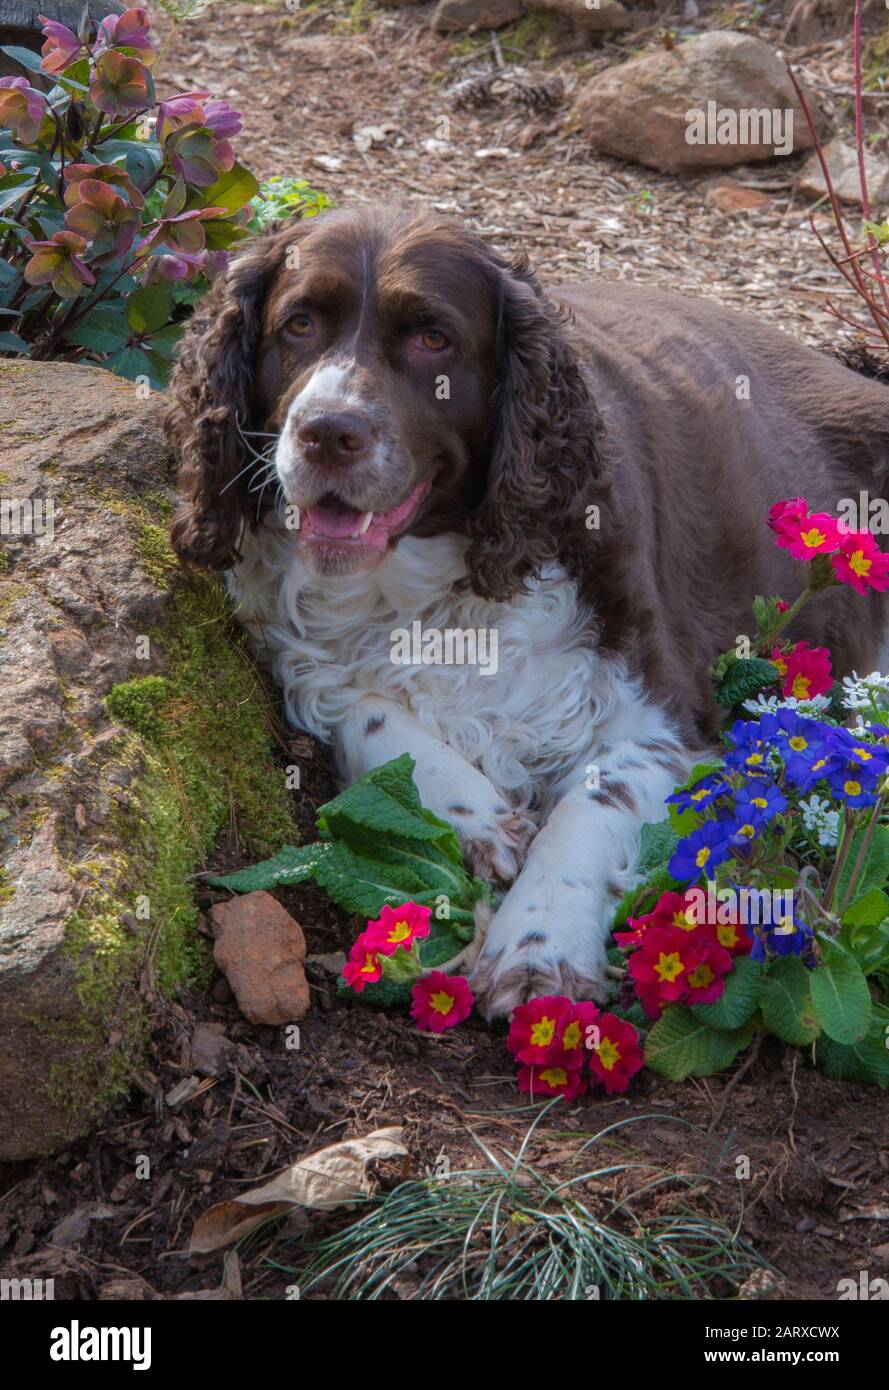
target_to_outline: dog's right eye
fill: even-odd
[[[314,325],[312,317],[308,312],[300,311],[292,316],[286,323],[286,328],[288,332],[297,337],[305,337],[312,329]]]

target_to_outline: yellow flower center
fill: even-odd
[[[447,1015],[453,1008],[455,1001],[455,997],[443,990],[430,994],[429,1002],[432,1009],[437,1012],[443,1015]]]
[[[863,550],[855,550],[849,558],[850,569],[860,577],[865,577],[869,574],[872,567],[872,561],[864,555]]]
[[[853,750],[860,761],[869,761],[872,757],[872,753],[864,747],[855,747]]]
[[[710,849],[703,845],[697,852],[695,859],[697,867],[702,868],[706,865],[711,855]]]
[[[856,796],[860,794],[862,789],[861,784],[857,781],[850,779],[844,782],[844,790],[848,796]]]
[[[747,757],[746,762],[749,765],[760,765],[763,761],[763,755],[759,753],[752,753]]]
[[[605,1069],[609,1071],[613,1069],[616,1064],[620,1059],[621,1055],[619,1048],[612,1040],[606,1037],[602,1039],[596,1050],[597,1055]]]
[[[690,931],[695,930],[698,924],[695,919],[691,908],[678,911],[673,915],[672,922],[673,926],[684,931]]]
[[[719,924],[716,930],[717,938],[721,946],[728,948],[735,945],[738,940],[738,934],[734,924]]]
[[[816,548],[824,543],[826,539],[826,534],[817,528],[811,528],[810,530],[800,533],[800,538],[807,547],[812,548]]]
[[[811,679],[799,672],[795,677],[792,684],[792,692],[793,697],[801,700],[809,698],[811,683]]]
[[[401,942],[410,936],[411,929],[407,921],[402,919],[395,923],[391,929],[387,937],[388,942],[393,943]]]
[[[661,953],[654,971],[661,982],[665,981],[672,982],[682,973],[684,966],[679,953],[666,954]]]
[[[566,1069],[554,1067],[543,1070],[539,1073],[541,1079],[552,1088],[566,1086],[568,1081],[568,1075]]]
[[[699,801],[707,797],[711,792],[707,789],[703,789],[690,793],[690,799],[693,801]]]
[[[768,802],[766,798],[760,797],[752,798],[752,804],[760,809],[768,809]]]
[[[564,1031],[562,1039],[562,1046],[567,1050],[572,1050],[578,1047],[581,1041],[581,1030],[579,1022],[573,1020]]]
[[[775,928],[775,934],[786,935],[793,934],[796,930],[796,925],[791,917],[785,916],[778,919],[778,923]]]
[[[702,962],[689,974],[687,982],[691,988],[698,989],[707,988],[715,980],[715,974],[705,962]]]
[[[375,973],[378,967],[378,960],[375,954],[368,953],[365,957],[365,961],[361,969],[361,973],[366,974]]]
[[[788,741],[791,748],[795,751],[801,751],[808,747],[808,742],[803,736],[798,735],[796,736],[792,736]]]
[[[774,658],[772,663],[781,677],[785,677],[787,673],[787,664],[782,658]]]
[[[747,838],[752,838],[755,834],[755,828],[751,823],[747,823],[739,827],[738,833]]]
[[[555,1018],[544,1016],[531,1026],[530,1039],[533,1046],[547,1047],[552,1041],[555,1030]]]

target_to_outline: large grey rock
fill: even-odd
[[[608,69],[590,79],[575,105],[579,121],[596,151],[669,172],[700,167],[724,167],[812,148],[812,138],[781,58],[768,44],[753,36],[727,31],[713,31],[694,39]]]
[[[51,1151],[104,1112],[137,1061],[154,1000],[194,972],[200,955],[190,881],[228,815],[228,787],[242,806],[275,802],[277,810],[256,829],[267,850],[290,838],[284,783],[269,747],[263,689],[233,646],[217,581],[180,576],[165,539],[172,462],[162,440],[156,403],[113,374],[83,365],[0,362],[0,1024],[0,1161]],[[229,710],[246,697],[247,725],[231,726]],[[238,832],[254,833],[246,814]]]

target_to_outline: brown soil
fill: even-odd
[[[646,33],[599,47],[581,47],[548,30],[549,56],[540,59],[526,46],[523,68],[530,86],[560,76],[569,100],[538,111],[505,99],[484,107],[454,109],[443,93],[452,81],[498,61],[489,38],[470,46],[438,39],[428,31],[429,5],[382,12],[357,4],[319,4],[292,15],[275,5],[220,4],[208,10],[174,40],[167,62],[167,84],[181,91],[205,86],[249,113],[238,154],[260,174],[304,175],[336,200],[415,199],[465,218],[502,250],[527,252],[548,282],[585,276],[588,245],[601,247],[601,273],[700,292],[771,318],[815,342],[837,348],[836,324],[823,310],[823,291],[835,278],[816,251],[795,192],[796,160],[733,173],[769,194],[765,209],[727,217],[705,200],[710,177],[672,179],[589,155],[571,120],[570,93],[585,77],[655,38],[674,11],[661,4]],[[128,1103],[97,1133],[45,1162],[9,1167],[0,1175],[0,1273],[57,1276],[56,1297],[119,1297],[152,1291],[163,1298],[210,1289],[250,1299],[281,1298],[289,1277],[262,1261],[275,1242],[264,1236],[239,1263],[216,1255],[190,1261],[185,1252],[194,1220],[208,1205],[254,1186],[297,1158],[337,1139],[392,1124],[404,1125],[415,1175],[444,1153],[452,1170],[481,1161],[470,1130],[488,1145],[514,1152],[534,1113],[520,1106],[503,1038],[474,1020],[440,1039],[420,1034],[406,1017],[382,1015],[336,997],[333,976],[316,961],[308,966],[313,1000],[297,1052],[286,1049],[282,1029],[256,1028],[240,1017],[220,976],[207,994],[159,1008],[158,1027]],[[838,1280],[866,1268],[872,1277],[889,1275],[889,1124],[884,1093],[831,1082],[813,1070],[806,1055],[769,1041],[744,1073],[675,1085],[643,1072],[627,1097],[590,1096],[550,1114],[540,1129],[533,1158],[548,1171],[571,1170],[581,1139],[620,1117],[646,1116],[623,1146],[657,1169],[709,1175],[694,1200],[741,1229],[784,1274],[781,1297],[835,1299]],[[190,1040],[197,1023],[218,1021],[239,1048],[235,1064],[177,1105],[164,1098],[191,1072]],[[850,78],[850,47],[822,39],[794,52],[823,103],[842,121]],[[279,894],[303,925],[313,956],[349,947],[356,929],[314,889]],[[295,739],[291,755],[304,769],[296,808],[307,839],[312,837],[315,810],[333,790],[327,755],[306,739]],[[700,4],[706,19],[730,27],[752,7]],[[352,137],[355,128],[390,125],[383,140],[362,153]],[[451,119],[451,147],[445,152],[424,149],[444,114]],[[234,841],[219,847],[217,867],[239,863]],[[669,1189],[639,1210],[683,1200]],[[149,1180],[133,1177],[140,1154],[151,1160]],[[756,31],[775,42],[781,31],[766,18]],[[498,36],[501,54],[514,52],[509,31]],[[749,1178],[736,1177],[741,1157],[749,1158]],[[340,159],[336,170],[313,161]]]

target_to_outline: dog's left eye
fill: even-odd
[[[304,336],[312,330],[313,322],[311,315],[306,312],[297,312],[287,322],[286,327],[288,331],[295,336]]]
[[[431,352],[441,352],[451,345],[447,336],[439,330],[434,328],[424,329],[417,339],[417,343],[423,350]]]

